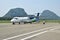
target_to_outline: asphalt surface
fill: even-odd
[[[30,24],[19,24],[13,25],[10,23],[0,23],[0,40],[60,40],[60,24],[58,23],[47,23],[44,25],[41,23],[34,24],[36,23]]]

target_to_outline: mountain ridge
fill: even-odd
[[[16,17],[20,17],[25,16],[23,17],[27,16],[27,14],[23,8],[13,8],[15,9],[11,9],[2,17],[10,17],[8,18],[12,17],[10,18],[14,17],[18,16]]]
[[[0,18],[7,19],[12,19],[14,17],[28,17],[26,16],[30,17],[32,16],[33,17],[35,16],[33,15],[28,15],[23,8],[12,8],[14,9],[10,9],[3,17]],[[57,20],[55,19],[60,19],[60,17],[57,15],[55,15],[57,14],[52,11],[48,10],[45,10],[41,13],[40,18],[41,19],[52,19]]]
[[[57,14],[49,10],[45,10],[41,13],[41,17],[40,15],[41,19],[60,19],[60,17],[57,15],[55,15]]]

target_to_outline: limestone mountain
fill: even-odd
[[[60,17],[58,16],[53,12],[49,10],[44,10],[41,14],[40,18],[43,19],[60,19]]]
[[[15,9],[11,9],[7,12],[9,13],[5,13],[7,14],[2,17],[7,18],[19,17],[23,17],[27,16],[27,14],[23,8],[13,8]]]

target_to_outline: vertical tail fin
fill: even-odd
[[[36,20],[37,22],[40,21],[39,14],[41,13],[37,13]]]
[[[39,17],[39,14],[41,13],[37,13],[37,17]]]

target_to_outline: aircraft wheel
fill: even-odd
[[[32,24],[32,22],[29,23]]]
[[[19,23],[20,25],[20,22]]]
[[[44,22],[43,24],[45,24]]]
[[[23,23],[26,24],[26,22]]]
[[[13,22],[12,24],[14,25],[16,23]]]

